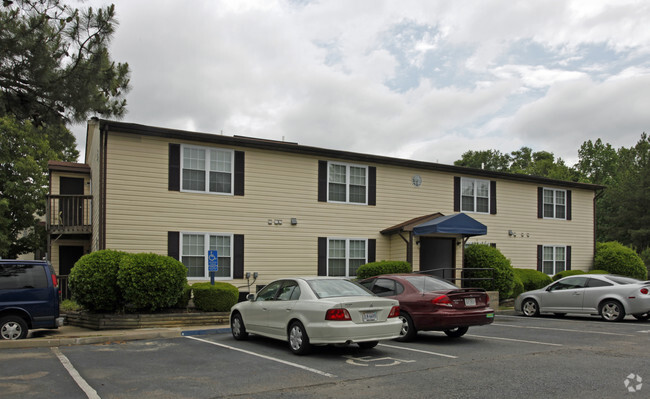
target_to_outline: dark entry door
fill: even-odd
[[[420,237],[420,271],[433,270],[430,274],[442,278],[449,279],[453,284],[454,270],[441,270],[444,269],[451,269],[455,267],[455,239],[442,238]]]
[[[84,178],[60,177],[60,195],[70,195],[76,197],[65,197],[60,199],[59,208],[61,218],[60,222],[65,226],[79,226],[83,224],[84,218],[83,200],[80,196],[84,195]]]
[[[74,265],[84,253],[84,246],[59,246],[59,282],[62,299],[70,299],[70,293],[68,289],[67,278],[71,270]]]

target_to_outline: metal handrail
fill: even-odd
[[[415,273],[427,274],[432,275],[437,272],[442,272],[442,279],[447,280],[451,282],[460,281],[462,282],[467,281],[492,281],[492,286],[493,290],[496,289],[494,276],[495,270],[494,268],[437,268],[439,269],[422,270]],[[463,273],[469,271],[487,271],[491,273],[491,277],[462,277]],[[446,277],[444,271],[453,271],[454,277]],[[459,270],[461,274],[461,277],[455,277]]]

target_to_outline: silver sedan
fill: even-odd
[[[541,313],[552,313],[562,316],[568,313],[599,315],[606,321],[621,321],[627,313],[640,320],[647,320],[650,316],[650,281],[642,281],[631,278],[614,275],[590,274],[583,274],[563,278],[541,289],[525,292],[518,296],[515,301],[515,310],[521,312],[526,316],[537,316]]]
[[[238,340],[246,339],[249,333],[288,341],[291,351],[298,355],[308,353],[312,345],[325,344],[347,344],[356,343],[363,349],[375,347],[379,340],[393,339],[399,337],[402,325],[399,315],[399,302],[393,299],[381,298],[359,285],[342,278],[307,277],[305,278],[290,278],[273,281],[262,289],[257,295],[249,294],[246,302],[240,302],[232,307],[230,317],[231,328],[233,337]]]

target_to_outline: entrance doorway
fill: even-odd
[[[61,223],[65,226],[79,226],[83,224],[84,218],[83,199],[76,197],[65,197],[60,199],[59,208],[61,216]],[[63,195],[80,196],[84,195],[84,178],[60,177],[60,194]]]
[[[61,291],[62,299],[70,299],[70,295],[67,283],[67,278],[73,266],[84,254],[84,246],[59,246],[59,282]]]
[[[452,269],[456,267],[455,261],[456,257],[456,238],[444,238],[420,237],[420,271],[432,271],[427,273],[447,280],[454,284],[455,270],[442,270],[445,269]]]

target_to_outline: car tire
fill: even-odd
[[[288,335],[288,340],[290,348],[293,353],[297,355],[303,355],[308,354],[311,350],[311,345],[308,336],[304,327],[302,323],[297,320],[290,325]]]
[[[469,327],[457,327],[452,329],[444,330],[444,333],[449,337],[454,338],[458,338],[463,336],[467,332]]]
[[[371,349],[377,346],[378,345],[378,341],[371,341],[367,342],[359,342],[358,345],[361,349]]]
[[[647,313],[638,314],[634,314],[633,317],[634,317],[638,320],[643,321],[650,319],[650,312],[645,312]]]
[[[411,317],[409,314],[401,310],[399,317],[402,322],[402,328],[400,331],[400,336],[396,340],[401,342],[405,342],[413,340],[417,334],[417,330]]]
[[[244,340],[248,338],[248,334],[245,327],[242,317],[240,313],[234,313],[231,319],[231,332],[234,339],[239,340]]]
[[[625,316],[625,311],[622,304],[619,301],[610,299],[603,302],[600,307],[600,314],[602,318],[606,321],[618,321],[622,320]]]
[[[4,340],[12,340],[23,339],[27,337],[28,332],[28,328],[27,323],[22,317],[13,315],[9,315],[4,317],[0,319],[0,338]]]
[[[528,298],[530,299],[525,299],[522,303],[521,308],[523,315],[529,317],[534,317],[539,316],[540,312],[538,303],[533,299]]]

